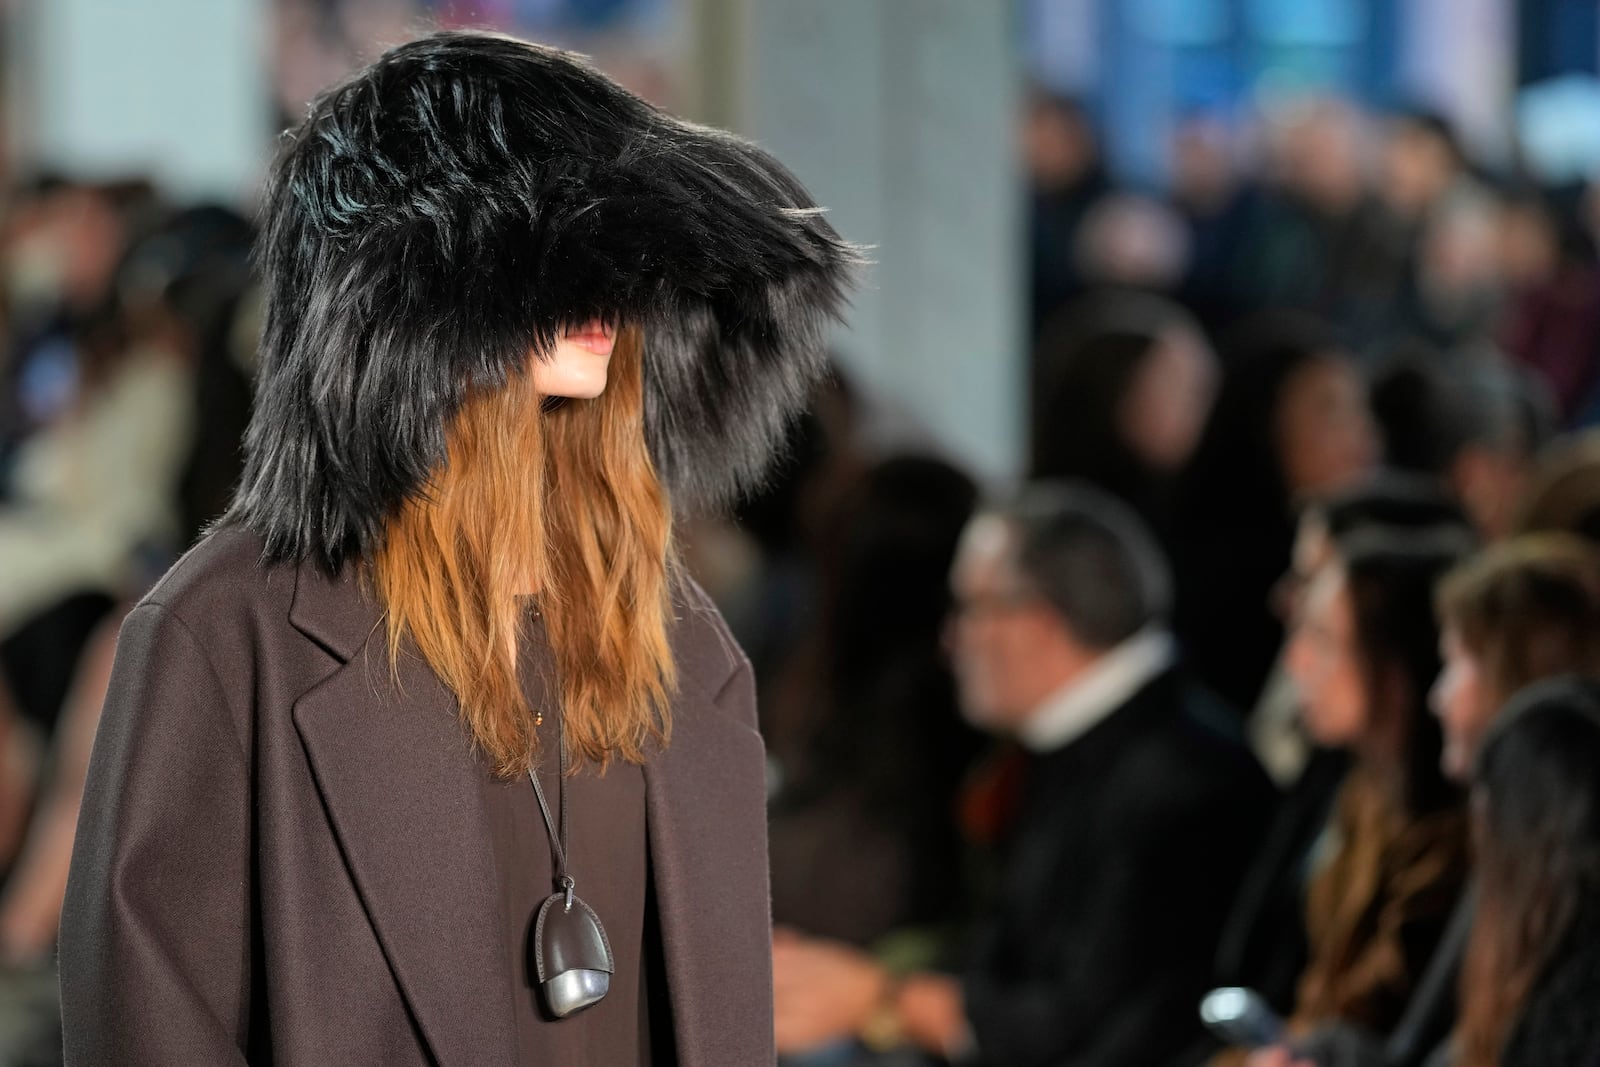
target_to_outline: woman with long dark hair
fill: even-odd
[[[1228,368],[1201,441],[1178,487],[1175,517],[1174,565],[1178,581],[1176,627],[1188,660],[1202,679],[1239,709],[1253,708],[1283,640],[1283,628],[1271,607],[1271,590],[1290,565],[1296,510],[1303,501],[1353,487],[1367,477],[1378,457],[1378,443],[1360,374],[1326,327],[1314,320],[1285,313],[1266,316],[1245,325],[1221,347]]]
[[[488,34],[441,33],[398,47],[320,98],[285,142],[267,191],[260,258],[267,297],[260,373],[241,486],[227,515],[127,617],[88,777],[60,938],[63,1011],[68,1064],[751,1064],[774,1059],[763,761],[748,662],[673,552],[674,510],[748,485],[822,363],[822,330],[840,306],[853,256],[790,173],[750,143],[664,116],[569,54]]]
[[[1303,696],[1281,657],[1274,676],[1250,723],[1252,738],[1266,765],[1279,771],[1286,792],[1273,825],[1234,904],[1218,953],[1218,979],[1228,984],[1247,985],[1263,995],[1275,1010],[1286,1013],[1293,1009],[1295,985],[1306,964],[1304,898],[1312,859],[1325,835],[1327,821],[1353,756],[1347,748],[1315,746],[1307,728]],[[1470,541],[1471,534],[1463,511],[1433,482],[1386,471],[1352,490],[1310,502],[1301,512],[1291,566],[1274,589],[1277,611],[1293,624],[1308,593],[1328,569],[1340,565],[1346,547],[1371,546],[1375,531],[1401,541]],[[1428,670],[1423,650],[1415,654]]]
[[[1467,873],[1465,821],[1458,794],[1440,772],[1440,726],[1427,709],[1427,695],[1440,669],[1432,599],[1435,583],[1460,553],[1461,538],[1452,531],[1406,536],[1376,531],[1349,537],[1341,555],[1309,588],[1291,639],[1287,664],[1302,692],[1307,730],[1319,745],[1349,750],[1353,764],[1336,800],[1332,826],[1337,846],[1321,865],[1308,889],[1307,920],[1310,962],[1300,981],[1295,1018],[1307,1027],[1342,1020],[1382,1032],[1396,1022],[1454,907]]]
[[[1457,1067],[1589,1067],[1600,1060],[1600,810],[1600,688],[1594,681],[1568,677],[1537,684],[1516,696],[1487,740],[1475,776],[1473,806],[1477,855],[1477,910],[1461,981],[1461,1009],[1455,1051]]]
[[[1037,393],[1033,417],[1031,475],[1035,479],[1084,480],[1129,504],[1165,542],[1173,540],[1172,507],[1177,479],[1196,448],[1215,395],[1218,373],[1216,358],[1197,323],[1182,308],[1152,295],[1111,292],[1092,294],[1047,324],[1034,348]]]

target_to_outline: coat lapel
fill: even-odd
[[[644,765],[652,868],[678,1060],[681,1067],[773,1063],[770,889],[767,847],[764,745],[756,731],[716,704],[728,661],[715,657],[722,670],[706,672],[706,624],[691,617],[681,620],[674,638],[681,683],[674,710],[672,743]],[[751,693],[729,693],[723,701],[753,700]],[[749,686],[748,675],[732,684]]]
[[[344,663],[294,704],[293,716],[326,808],[380,943],[418,1025],[442,1067],[511,1062],[516,1054],[510,959],[505,948],[494,860],[470,747],[456,715],[454,698],[419,659],[402,655],[398,679],[392,678],[381,616],[363,597],[349,575],[333,581],[306,567],[299,571],[291,621]]]

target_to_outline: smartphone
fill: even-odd
[[[1200,1006],[1200,1018],[1212,1032],[1230,1045],[1257,1048],[1279,1044],[1285,1036],[1285,1023],[1255,990],[1237,987],[1226,987],[1213,990],[1204,997]]]

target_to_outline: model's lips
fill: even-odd
[[[615,345],[616,331],[614,327],[595,321],[565,332],[565,340],[597,355],[610,355]]]

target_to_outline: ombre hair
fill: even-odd
[[[670,507],[647,448],[644,427],[642,333],[636,328],[619,331],[605,392],[596,399],[548,404],[534,390],[531,373],[516,374],[503,387],[471,391],[446,429],[447,459],[433,471],[424,491],[407,499],[387,522],[382,543],[370,560],[367,576],[386,611],[390,662],[397,665],[406,638],[459,700],[461,716],[476,745],[502,776],[526,772],[541,741],[535,722],[543,709],[530,708],[518,675],[518,648],[529,635],[529,610],[537,612],[550,648],[565,735],[571,752],[603,765],[614,757],[642,763],[652,742],[665,744],[671,735],[668,698],[677,677],[667,634],[675,565]]]

